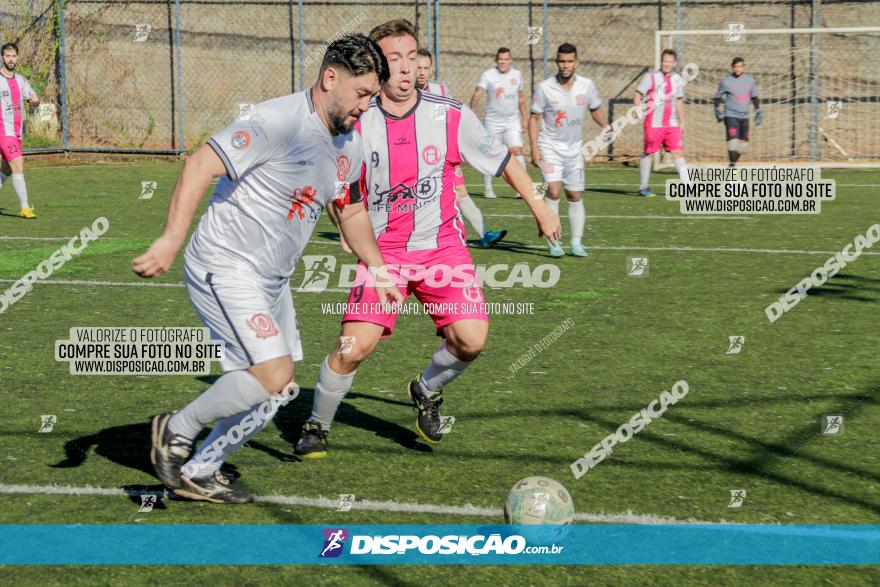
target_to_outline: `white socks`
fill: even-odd
[[[431,398],[434,392],[442,388],[463,373],[470,363],[457,359],[448,349],[445,340],[435,352],[429,365],[422,374],[420,381],[420,390]]]
[[[493,184],[493,175],[483,175],[484,183],[484,194],[489,194],[494,193]]]
[[[209,435],[183,467],[183,473],[190,478],[202,478],[210,476],[221,468],[222,464],[233,454],[264,428],[267,423],[273,419],[279,408],[287,404],[298,396],[298,387],[293,387],[285,398],[279,396],[276,401],[261,402],[256,406],[219,421]],[[225,437],[225,441],[217,441]]]
[[[692,184],[691,183],[688,174],[686,162],[683,157],[678,157],[674,159],[675,170],[680,174],[681,181],[688,185]]]
[[[356,371],[346,375],[342,375],[332,370],[329,366],[327,356],[321,367],[315,389],[312,410],[309,420],[320,422],[323,430],[329,430],[338,407],[347,393],[351,388]]]
[[[482,214],[478,207],[476,206],[470,197],[466,197],[459,200],[459,207],[464,217],[471,225],[480,237],[484,236],[485,230],[484,223]]]
[[[558,199],[555,200],[548,197],[544,198],[544,200],[547,205],[555,214],[559,215],[559,204],[560,200]]]
[[[585,219],[585,210],[583,200],[568,203],[568,211],[571,233],[571,244],[580,244],[584,233]]]
[[[169,421],[168,426],[172,433],[180,435],[190,440],[194,439],[204,427],[215,421],[232,416],[251,408],[256,404],[269,399],[270,395],[255,376],[244,369],[225,373],[210,387],[197,398],[172,417]]]
[[[639,162],[640,174],[640,189],[645,189],[649,187],[649,182],[652,164],[652,155],[643,155]]]
[[[29,207],[28,201],[28,197],[24,175],[13,173],[11,177],[13,186],[18,196],[21,208],[24,209]]]

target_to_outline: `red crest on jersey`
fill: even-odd
[[[349,159],[346,155],[340,155],[337,160],[337,177],[340,181],[344,181],[348,175],[351,168],[351,163]]]
[[[576,96],[576,105],[581,106],[585,105],[586,101],[586,97],[584,94],[580,94]]]
[[[557,110],[555,115],[556,115],[554,123],[554,127],[559,127],[563,125],[563,120],[567,118],[567,114],[561,110]]]
[[[251,140],[249,133],[245,131],[236,131],[231,138],[231,145],[236,149],[240,150],[247,149],[250,144]]]
[[[504,94],[504,89],[502,86],[498,86],[495,90],[495,97],[496,99],[501,98]]]
[[[428,145],[423,149],[422,153],[422,157],[425,162],[430,165],[434,165],[439,163],[440,157],[440,153],[439,148],[435,145]]]
[[[257,338],[263,339],[275,336],[279,334],[279,332],[270,316],[264,313],[257,313],[246,320],[246,325],[256,333]]]
[[[291,203],[287,218],[292,221],[295,215],[301,220],[304,219],[303,205],[309,206],[314,200],[317,195],[317,190],[311,186],[306,186],[303,188],[297,188],[290,198]]]

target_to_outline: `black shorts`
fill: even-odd
[[[737,139],[743,141],[749,141],[749,118],[743,118],[725,117],[726,139],[729,140]]]

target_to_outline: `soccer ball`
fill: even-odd
[[[531,476],[521,480],[512,487],[508,494],[505,506],[505,523],[517,525],[568,525],[572,523],[574,515],[573,501],[569,493],[563,485],[550,478],[538,476]]]

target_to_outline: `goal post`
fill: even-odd
[[[655,66],[659,67],[662,50],[669,48],[678,51],[678,70],[690,62],[699,66],[699,74],[685,86],[685,152],[690,161],[726,161],[726,139],[723,126],[714,117],[713,99],[720,81],[731,72],[731,62],[735,56],[744,59],[746,72],[756,79],[763,117],[762,126],[755,127],[753,109],[750,118],[750,140],[742,162],[784,162],[839,166],[880,167],[880,71],[876,56],[880,54],[880,27],[748,29],[747,23],[742,29],[735,26],[720,30],[659,30],[655,32]],[[667,166],[656,160],[656,167]]]

